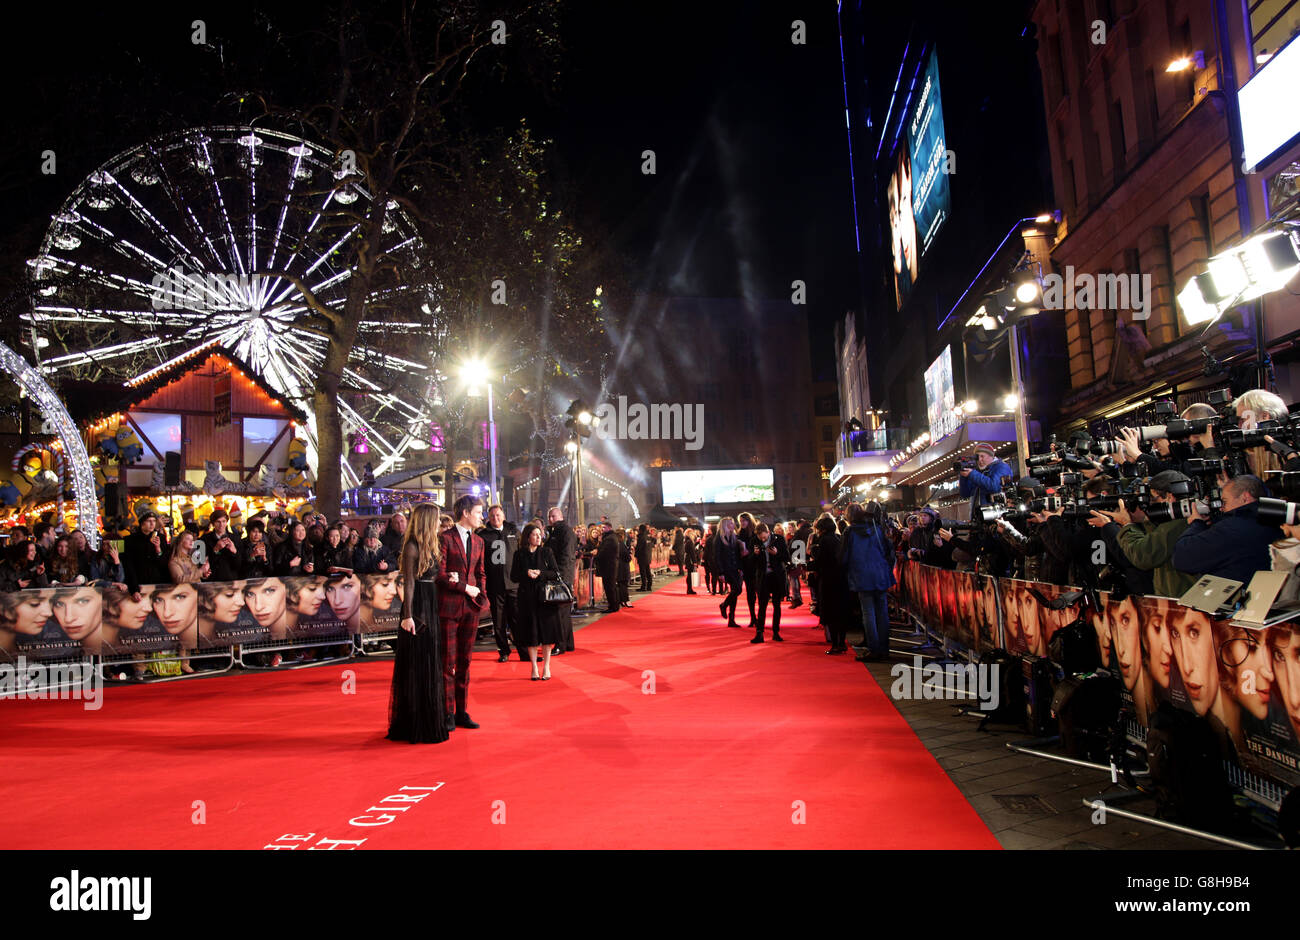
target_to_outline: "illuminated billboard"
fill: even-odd
[[[925,371],[925,384],[927,403],[927,411],[931,441],[937,441],[956,430],[958,424],[952,366],[951,346],[947,346],[943,351]]]
[[[1254,168],[1266,163],[1270,157],[1288,144],[1300,131],[1300,109],[1295,108],[1295,94],[1300,85],[1300,40],[1293,39],[1262,66],[1238,91],[1238,99],[1242,132],[1244,161],[1247,167]]]
[[[909,116],[908,137],[912,171],[912,203],[916,233],[922,253],[928,250],[935,236],[951,211],[946,142],[936,53],[931,51],[925,70],[923,83]]]
[[[665,470],[661,472],[662,501],[665,506],[729,503],[771,502],[775,500],[774,473],[771,467],[746,467],[733,469],[689,470]]]
[[[895,156],[886,192],[889,220],[896,300],[901,309],[919,273],[919,259],[929,248],[951,211],[948,154],[943,118],[936,53],[931,51],[911,99],[902,130],[902,142]]]

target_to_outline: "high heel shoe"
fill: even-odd
[[[542,681],[547,681],[551,679],[552,678],[550,674],[546,674],[541,677]]]
[[[535,675],[530,676],[531,681],[540,681],[541,676]]]

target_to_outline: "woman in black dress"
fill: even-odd
[[[544,583],[562,580],[553,552],[542,546],[542,529],[530,522],[524,529],[512,562],[511,579],[517,583],[517,621],[512,625],[518,645],[527,648],[532,670],[531,679],[535,681],[551,679],[550,664],[553,646],[559,642],[561,633],[558,605],[546,603]],[[543,672],[539,676],[537,663],[539,647],[543,650]]]
[[[440,561],[439,510],[435,504],[423,503],[414,508],[404,535],[401,550],[401,569],[404,586],[400,628],[397,635],[396,653],[391,690],[388,739],[408,740],[412,743],[439,743],[449,739],[445,718],[444,690],[435,578]]]

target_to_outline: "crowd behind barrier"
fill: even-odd
[[[1193,714],[1208,725],[1218,743],[1230,780],[1251,796],[1274,809],[1287,790],[1300,785],[1300,629],[1288,623],[1257,629],[1217,619],[1165,597],[1133,596],[1116,599],[1102,591],[1100,608],[1083,621],[1094,633],[1101,667],[1121,680],[1128,738],[1144,747],[1153,716],[1162,703]],[[1073,588],[934,567],[901,559],[896,570],[895,600],[952,653],[973,660],[1001,649],[1029,665],[1048,660],[1053,636],[1079,622],[1080,601],[1056,611],[1040,603],[1031,590],[1052,602]],[[1033,669],[1026,669],[1026,696],[1033,695],[1028,686]]]

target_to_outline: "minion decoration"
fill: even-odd
[[[316,512],[315,507],[309,503],[305,502],[298,507],[296,514],[299,520],[306,523],[310,517]]]
[[[288,443],[288,467],[285,472],[283,481],[286,486],[292,488],[306,488],[310,486],[308,475],[308,467],[306,449],[306,443],[302,440],[295,437]]]
[[[99,432],[96,440],[96,444],[99,452],[104,458],[117,458],[120,452],[117,440],[117,435],[120,429],[106,429]]]
[[[123,424],[116,429],[115,438],[118,460],[123,463],[131,463],[144,454],[144,448],[139,438],[129,424]]]

